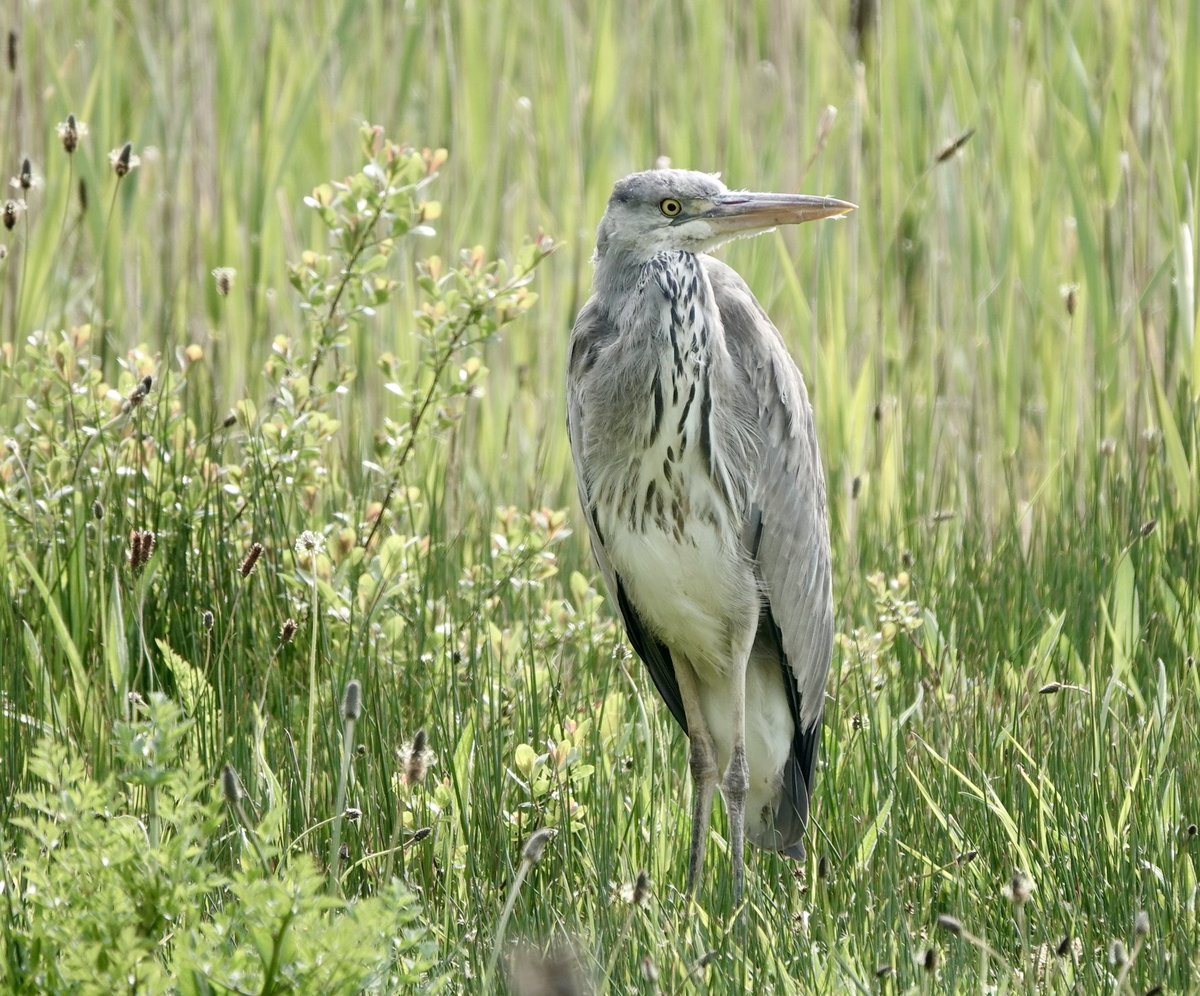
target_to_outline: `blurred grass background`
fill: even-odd
[[[59,1],[14,5],[13,60],[5,70],[3,145],[15,175],[25,154],[44,178],[11,233],[0,279],[5,371],[15,370],[27,336],[95,323],[96,370],[127,395],[135,369],[181,370],[186,345],[202,348],[180,402],[197,427],[212,427],[245,398],[266,407],[276,339],[306,340],[286,266],[326,236],[301,201],[317,184],[361,168],[358,125],[371,120],[398,140],[451,152],[434,192],[443,207],[435,235],[399,246],[400,269],[477,244],[508,257],[540,230],[562,243],[537,272],[538,305],[483,348],[487,392],[426,444],[404,479],[420,496],[388,529],[429,541],[409,585],[380,607],[404,615],[405,631],[376,644],[378,618],[328,616],[320,628],[320,687],[276,651],[280,606],[310,604],[282,553],[221,644],[208,650],[199,610],[238,602],[232,570],[252,539],[287,552],[301,530],[360,523],[385,487],[365,468],[373,431],[398,413],[380,355],[412,368],[424,349],[409,319],[421,296],[413,279],[354,334],[352,388],[328,400],[342,427],[304,457],[329,473],[312,494],[250,492],[247,513],[182,517],[135,487],[91,480],[72,499],[6,465],[4,549],[9,567],[0,638],[25,667],[7,668],[2,756],[11,784],[25,784],[29,732],[13,716],[31,717],[105,766],[107,705],[76,730],[54,713],[58,690],[108,666],[103,635],[113,607],[86,587],[112,569],[128,529],[154,524],[174,552],[147,587],[151,612],[125,628],[165,640],[196,665],[211,653],[223,708],[199,714],[205,768],[284,769],[312,701],[323,711],[320,757],[338,757],[336,710],[347,677],[365,681],[371,766],[355,775],[372,822],[363,849],[388,841],[397,817],[388,757],[426,725],[447,781],[433,846],[405,876],[424,898],[448,969],[462,988],[476,987],[530,817],[571,826],[571,804],[535,793],[513,750],[530,744],[544,765],[583,716],[596,719],[582,750],[576,831],[559,836],[508,930],[542,945],[566,932],[611,992],[650,986],[641,958],[660,965],[663,989],[978,989],[981,985],[1114,988],[1121,973],[1107,950],[1146,908],[1154,931],[1127,985],[1197,986],[1194,824],[1198,818],[1197,519],[1197,170],[1200,154],[1200,11],[1195,3],[889,3],[360,3],[96,5]],[[576,571],[596,582],[584,540],[534,516],[542,575],[490,538],[520,528],[496,507],[576,509],[563,417],[565,347],[572,318],[588,293],[593,234],[614,179],[659,161],[722,172],[730,186],[833,194],[860,204],[851,220],[739,242],[725,250],[786,336],[809,382],[828,474],[842,640],[835,666],[811,858],[802,881],[773,856],[754,861],[750,927],[723,918],[727,889],[719,856],[710,874],[711,920],[680,900],[686,803],[684,750],[633,660],[618,666],[617,634]],[[336,764],[316,784],[285,786],[285,839],[297,837],[332,803]],[[1021,970],[1009,974],[933,926],[943,911],[970,922]],[[660,903],[632,922],[612,891],[647,867]],[[13,434],[38,406],[38,386],[9,375],[0,404]],[[1038,882],[1026,921],[999,892],[1018,867]],[[53,127],[74,112],[91,132],[69,164]],[[129,140],[143,162],[114,188],[107,153]],[[93,551],[86,511],[99,487],[113,523]],[[213,458],[254,466],[253,429]],[[262,737],[240,694],[270,688]],[[217,295],[212,268],[238,270],[230,296]],[[49,581],[40,590],[18,551]]]
[[[549,267],[538,315],[495,352],[494,405],[482,408],[476,449],[519,454],[474,483],[490,493],[568,495],[566,450],[544,428],[543,401],[561,394],[562,343],[588,287],[592,234],[614,178],[668,156],[674,164],[721,171],[733,186],[837,193],[862,205],[853,225],[735,245],[729,251],[798,350],[817,399],[832,479],[844,491],[860,475],[895,508],[905,464],[930,469],[949,503],[1008,493],[1023,501],[1060,482],[1062,463],[1100,438],[1134,435],[1161,422],[1156,382],[1171,399],[1181,379],[1196,375],[1193,179],[1200,83],[1192,60],[1172,57],[1197,39],[1197,13],[1185,4],[1154,4],[1138,19],[1114,4],[1099,18],[1066,5],[997,5],[984,16],[941,4],[871,8],[857,33],[845,5],[756,4],[735,12],[691,4],[605,4],[584,7],[334,4],[239,11],[165,3],[153,15],[119,4],[88,13],[63,2],[27,11],[11,102],[11,143],[48,168],[63,166],[52,125],[74,111],[94,133],[78,172],[94,193],[105,188],[107,150],[125,140],[152,151],[108,239],[146,233],[127,253],[106,255],[100,298],[116,343],[173,349],[181,335],[218,348],[215,376],[222,401],[242,397],[271,337],[293,317],[277,298],[285,262],[312,233],[295,230],[294,205],[319,179],[349,170],[358,153],[353,130],[362,119],[384,124],[392,135],[451,151],[438,250],[478,243],[503,249],[543,228],[565,243]],[[36,242],[17,325],[42,325],[56,242]],[[215,293],[206,275],[214,265],[234,266],[242,277],[216,331]],[[839,111],[823,152],[816,157],[818,124],[828,104]],[[44,211],[54,217],[75,192],[53,184]],[[937,153],[969,128],[975,130],[958,155],[938,165]],[[400,351],[413,347],[392,320],[379,336]],[[104,238],[104,211],[88,211],[91,242]],[[889,461],[880,459],[879,439],[904,443]]]

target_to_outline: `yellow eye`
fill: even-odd
[[[682,205],[678,200],[671,198],[667,198],[660,202],[660,210],[666,217],[673,218],[680,214],[682,210]]]

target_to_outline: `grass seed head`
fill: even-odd
[[[399,753],[401,762],[404,767],[403,779],[405,784],[409,786],[417,785],[424,781],[428,766],[432,759],[432,755],[427,746],[427,736],[424,729],[419,729],[410,744],[403,745]]]
[[[638,875],[634,888],[632,900],[635,906],[641,906],[646,904],[651,896],[652,884],[647,871],[641,870]]]
[[[211,632],[213,628],[215,620],[213,612],[210,610],[204,610],[202,614],[202,624],[207,632]]]
[[[132,143],[126,142],[121,148],[112,150],[109,155],[110,164],[118,180],[123,178],[140,165],[140,158],[132,150]]]
[[[294,619],[289,617],[282,625],[280,633],[280,641],[282,645],[290,644],[294,638],[298,629],[298,625]]]
[[[302,564],[310,562],[324,552],[326,545],[324,536],[311,530],[304,530],[297,539],[294,545],[295,554]]]
[[[12,230],[17,223],[21,210],[21,205],[15,201],[10,199],[5,201],[2,212],[3,223],[6,229]]]
[[[93,502],[92,509],[93,518],[97,520],[102,520],[104,516],[104,506],[98,499]]]
[[[251,547],[248,553],[239,567],[239,573],[244,578],[249,577],[253,572],[264,551],[263,545],[256,541]]]
[[[147,563],[151,558],[156,547],[156,536],[154,532],[149,530],[143,530],[141,536],[141,560],[142,564]]]
[[[1138,938],[1143,938],[1150,933],[1150,921],[1147,911],[1141,910],[1135,915],[1134,922],[1134,935]]]
[[[20,171],[16,179],[18,185],[21,190],[26,191],[30,190],[34,184],[34,180],[32,164],[30,159],[27,157],[23,159]]]
[[[962,930],[961,922],[955,917],[946,914],[938,915],[937,921],[937,925],[942,929],[956,936],[961,934]]]
[[[954,157],[965,145],[975,133],[975,128],[968,128],[968,129],[942,147],[936,155],[935,160],[938,163],[943,163]]]
[[[81,140],[87,135],[88,131],[86,124],[78,121],[73,113],[68,115],[66,120],[57,126],[57,133],[65,151],[70,155],[76,151]]]
[[[432,831],[431,827],[426,826],[418,829],[415,831],[409,841],[409,844],[416,844],[421,842],[431,836]]]
[[[1116,939],[1109,945],[1108,957],[1110,964],[1119,969],[1127,963],[1128,959],[1127,950],[1122,940]]]
[[[1010,881],[1002,890],[1002,894],[1016,906],[1023,906],[1028,902],[1036,886],[1033,880],[1021,871],[1016,871]]]
[[[357,680],[351,680],[346,687],[342,707],[343,719],[350,721],[357,721],[361,715],[362,701],[361,683]]]
[[[10,30],[7,37],[7,61],[10,72],[15,73],[17,70],[18,54],[18,35],[16,31]]]
[[[542,827],[531,835],[524,846],[522,854],[522,860],[528,863],[531,867],[536,865],[542,860],[547,846],[559,832],[553,827]]]
[[[153,378],[148,375],[140,380],[128,397],[122,407],[122,412],[127,413],[140,406],[148,395],[153,384]]]
[[[215,281],[218,293],[222,296],[228,296],[233,286],[237,273],[236,269],[229,267],[219,267],[212,270],[212,275]]]
[[[1074,284],[1070,284],[1063,287],[1064,300],[1068,316],[1074,317],[1077,307],[1078,287]]]
[[[228,805],[235,807],[239,804],[242,795],[240,781],[232,765],[226,764],[222,770],[222,787],[225,800]]]
[[[938,956],[936,948],[932,947],[927,948],[924,954],[922,964],[923,969],[931,975],[937,972]]]
[[[139,572],[151,558],[156,547],[156,536],[152,530],[135,530],[131,531],[129,545],[129,562],[131,570],[135,573]]]
[[[620,891],[621,898],[636,907],[641,907],[648,903],[652,889],[652,884],[647,871],[643,870],[638,873],[635,883],[625,884]]]

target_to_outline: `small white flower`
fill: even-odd
[[[21,191],[22,196],[32,189],[41,189],[44,185],[44,179],[35,172],[30,159],[26,158],[22,162],[20,172],[9,180],[9,184],[12,189]]]
[[[298,556],[304,557],[315,556],[323,552],[325,548],[325,540],[323,536],[311,530],[305,530],[298,538],[295,544],[295,550]]]
[[[122,147],[112,150],[109,155],[109,160],[114,172],[118,178],[122,178],[140,165],[141,161],[140,157],[132,152],[132,143],[126,143]]]
[[[74,114],[69,114],[66,121],[59,123],[57,127],[57,134],[66,152],[70,155],[75,151],[79,144],[88,134],[88,127],[85,123],[77,121]]]
[[[1032,893],[1036,888],[1035,882],[1028,876],[1020,871],[1016,871],[1009,883],[1002,888],[1002,895],[1015,905],[1021,906],[1028,902]]]

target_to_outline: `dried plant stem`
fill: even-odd
[[[313,784],[312,779],[317,687],[317,677],[316,673],[318,629],[318,591],[314,564],[314,571],[311,576],[310,625],[310,644],[308,686],[308,708],[307,712],[304,793],[304,802],[307,819],[311,819]]]

